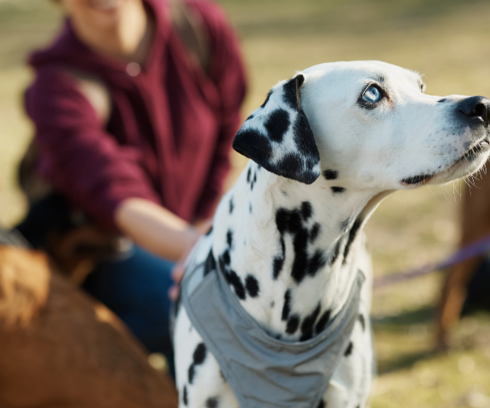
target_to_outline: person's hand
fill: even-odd
[[[195,244],[199,238],[197,238],[194,243],[191,244],[186,250],[183,255],[180,259],[175,265],[172,271],[172,278],[174,282],[173,286],[169,290],[169,298],[173,301],[177,300],[180,289],[180,283],[184,275],[185,271],[185,264],[187,259]]]
[[[174,281],[174,285],[170,288],[169,293],[169,298],[173,301],[177,300],[180,289],[180,283],[184,275],[185,271],[185,265],[188,258],[195,244],[202,235],[207,232],[212,225],[212,219],[201,221],[195,224],[196,230],[199,233],[194,242],[190,242],[189,246],[174,267],[172,271],[172,278]]]
[[[204,219],[196,221],[193,225],[201,234],[205,234],[209,231],[213,224],[213,219],[211,218],[207,219]]]
[[[191,225],[168,210],[160,205],[141,198],[127,198],[117,208],[115,214],[115,223],[122,233],[131,239],[137,244],[149,252],[159,257],[176,262],[182,258],[202,235],[197,228]]]

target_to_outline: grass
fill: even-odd
[[[490,53],[485,52],[490,32],[490,3],[479,0],[460,1],[452,0],[319,0],[222,0],[222,4],[239,32],[248,67],[250,90],[243,112],[245,116],[261,104],[269,88],[282,79],[290,77],[296,71],[317,63],[340,60],[379,59],[423,72],[428,93],[440,95],[455,94],[490,95],[489,67]],[[374,388],[371,404],[372,408],[397,407],[473,407],[490,407],[490,320],[485,314],[464,318],[453,333],[453,348],[449,353],[435,354],[432,350],[432,323],[434,310],[440,291],[442,273],[438,273],[375,293],[373,300],[373,317],[377,349],[379,377]],[[26,206],[15,184],[15,166],[34,131],[22,112],[22,91],[31,79],[31,72],[23,65],[28,51],[48,42],[60,25],[60,12],[46,0],[0,0],[0,223],[11,226],[22,217]],[[447,256],[453,250],[457,237],[457,216],[460,184],[395,194],[384,201],[368,224],[367,229],[376,275],[393,273]],[[234,176],[243,166],[246,160],[234,154]]]

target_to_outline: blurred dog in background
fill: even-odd
[[[0,253],[0,404],[2,408],[54,407],[129,408],[172,408],[177,406],[177,395],[172,381],[151,367],[142,348],[132,337],[119,319],[104,306],[83,293],[64,276],[57,272],[44,253],[21,248],[11,233],[0,232]]]
[[[448,333],[450,328],[457,322],[461,315],[472,310],[479,309],[490,310],[490,261],[487,254],[471,258],[454,266],[447,275],[444,285],[436,321],[437,335],[436,341],[438,348],[443,349],[447,348],[449,343]],[[473,181],[475,187],[467,188],[463,191],[460,216],[460,234],[459,249],[486,237],[490,232],[490,178],[487,174]]]

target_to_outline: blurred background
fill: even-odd
[[[415,70],[424,75],[428,93],[438,95],[457,94],[490,96],[490,52],[488,44],[490,36],[490,2],[481,0],[301,0],[220,0],[240,35],[251,84],[243,112],[244,118],[262,102],[268,90],[279,80],[291,77],[296,71],[318,63],[341,60],[378,59]],[[439,354],[433,352],[433,314],[441,290],[442,272],[376,292],[373,299],[373,316],[377,350],[379,376],[373,392],[371,407],[457,407],[490,408],[490,318],[484,314],[465,317],[452,335],[451,352]],[[15,224],[25,214],[26,204],[16,185],[16,166],[34,132],[22,110],[22,93],[32,77],[24,62],[30,50],[45,45],[61,25],[60,11],[47,0],[0,0],[0,224],[7,227]],[[376,275],[390,274],[442,258],[453,251],[456,244],[461,185],[451,184],[440,187],[426,187],[410,192],[400,192],[385,200],[368,224],[367,230]],[[229,185],[247,162],[234,153],[234,170]]]

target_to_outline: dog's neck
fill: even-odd
[[[382,198],[373,191],[351,191],[341,188],[339,182],[321,178],[311,185],[307,185],[274,175],[251,161],[234,187],[222,201],[218,209],[213,234],[213,251],[234,292],[247,312],[260,324],[273,335],[288,340],[306,340],[318,334],[329,320],[343,307],[358,270],[358,253],[363,241],[362,226]]]

